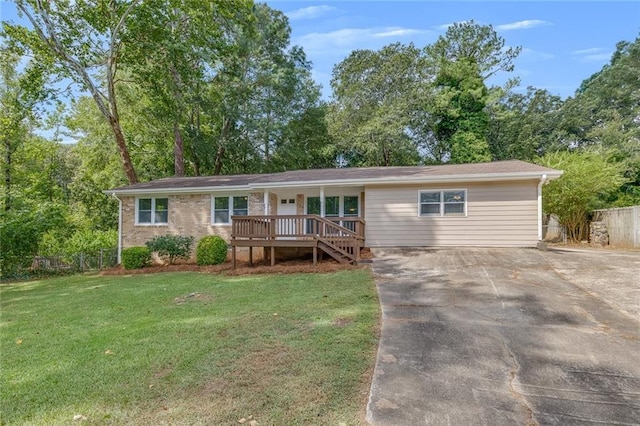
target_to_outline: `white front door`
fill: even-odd
[[[283,239],[295,239],[294,235],[298,234],[299,232],[297,228],[297,220],[293,219],[282,219],[278,221],[278,233],[282,235],[288,235],[290,236],[279,237]],[[277,212],[278,216],[289,215],[297,215],[296,198],[282,198],[278,197],[278,207]]]
[[[278,201],[277,215],[296,215],[297,213],[296,202],[295,198],[279,198]]]

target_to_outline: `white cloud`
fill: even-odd
[[[378,32],[372,34],[373,37],[381,38],[392,37],[400,37],[426,33],[423,30],[411,29],[395,27],[391,27]]]
[[[316,32],[303,35],[294,39],[293,44],[302,46],[307,54],[344,54],[356,49],[380,48],[380,40],[391,42],[407,37],[412,37],[430,34],[432,31],[397,27],[384,27],[380,28],[347,28],[329,32],[323,33]]]
[[[526,20],[505,24],[495,26],[495,29],[501,31],[506,31],[524,29],[528,29],[536,27],[551,25],[549,22],[541,20],[533,19],[535,20]]]
[[[574,58],[579,60],[583,62],[606,62],[610,60],[613,53],[613,51],[609,49],[605,48],[594,47],[590,48],[576,50],[571,52]]]
[[[581,58],[582,61],[587,62],[608,62],[611,58],[613,52],[607,52],[605,53],[586,55]]]
[[[542,60],[549,60],[555,57],[553,54],[532,49],[528,48],[523,48],[521,52],[521,57],[531,60],[537,61]]]
[[[594,47],[596,48],[589,48],[577,50],[573,51],[572,54],[577,55],[583,55],[601,53],[602,53],[609,50],[604,48]]]
[[[332,6],[324,5],[318,6],[312,6],[299,9],[285,13],[290,20],[295,20],[314,19],[328,14],[335,11],[340,10]]]

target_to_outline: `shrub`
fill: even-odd
[[[118,232],[115,230],[102,231],[96,230],[79,230],[72,235],[64,244],[64,254],[68,256],[82,252],[88,255],[95,255],[99,254],[101,249],[108,249],[117,247],[118,241]]]
[[[17,276],[30,265],[38,248],[38,243],[44,233],[53,228],[63,223],[61,209],[54,205],[44,205],[34,211],[13,209],[8,211],[0,211],[0,278],[4,279]]]
[[[180,258],[189,259],[194,241],[194,237],[190,236],[167,235],[162,236],[157,236],[146,242],[146,245],[149,250],[158,254],[161,258],[168,259],[169,264],[173,264],[175,259]]]
[[[196,251],[196,259],[198,265],[215,265],[223,263],[226,259],[227,253],[227,244],[225,240],[218,236],[205,236],[198,243]]]
[[[146,247],[142,246],[134,247],[127,248],[122,250],[121,257],[122,264],[125,269],[136,269],[141,268],[150,263],[151,259],[151,254],[150,250]]]

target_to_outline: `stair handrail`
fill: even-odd
[[[306,217],[316,220],[319,222],[329,226],[330,228],[334,228],[337,231],[341,232],[343,234],[332,234],[335,235],[348,236],[357,239],[364,239],[359,236],[356,232],[349,229],[323,217],[316,215],[311,214]],[[331,234],[318,234],[324,237],[333,235]]]

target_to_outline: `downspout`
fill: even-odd
[[[110,194],[119,201],[119,209],[118,232],[118,236],[117,257],[117,261],[119,265],[121,262],[122,238],[122,215],[123,217],[122,208],[122,200],[114,193]]]
[[[547,180],[547,175],[543,174],[538,185],[537,192],[538,217],[538,241],[542,241],[543,235],[543,222],[542,199],[542,187]]]

